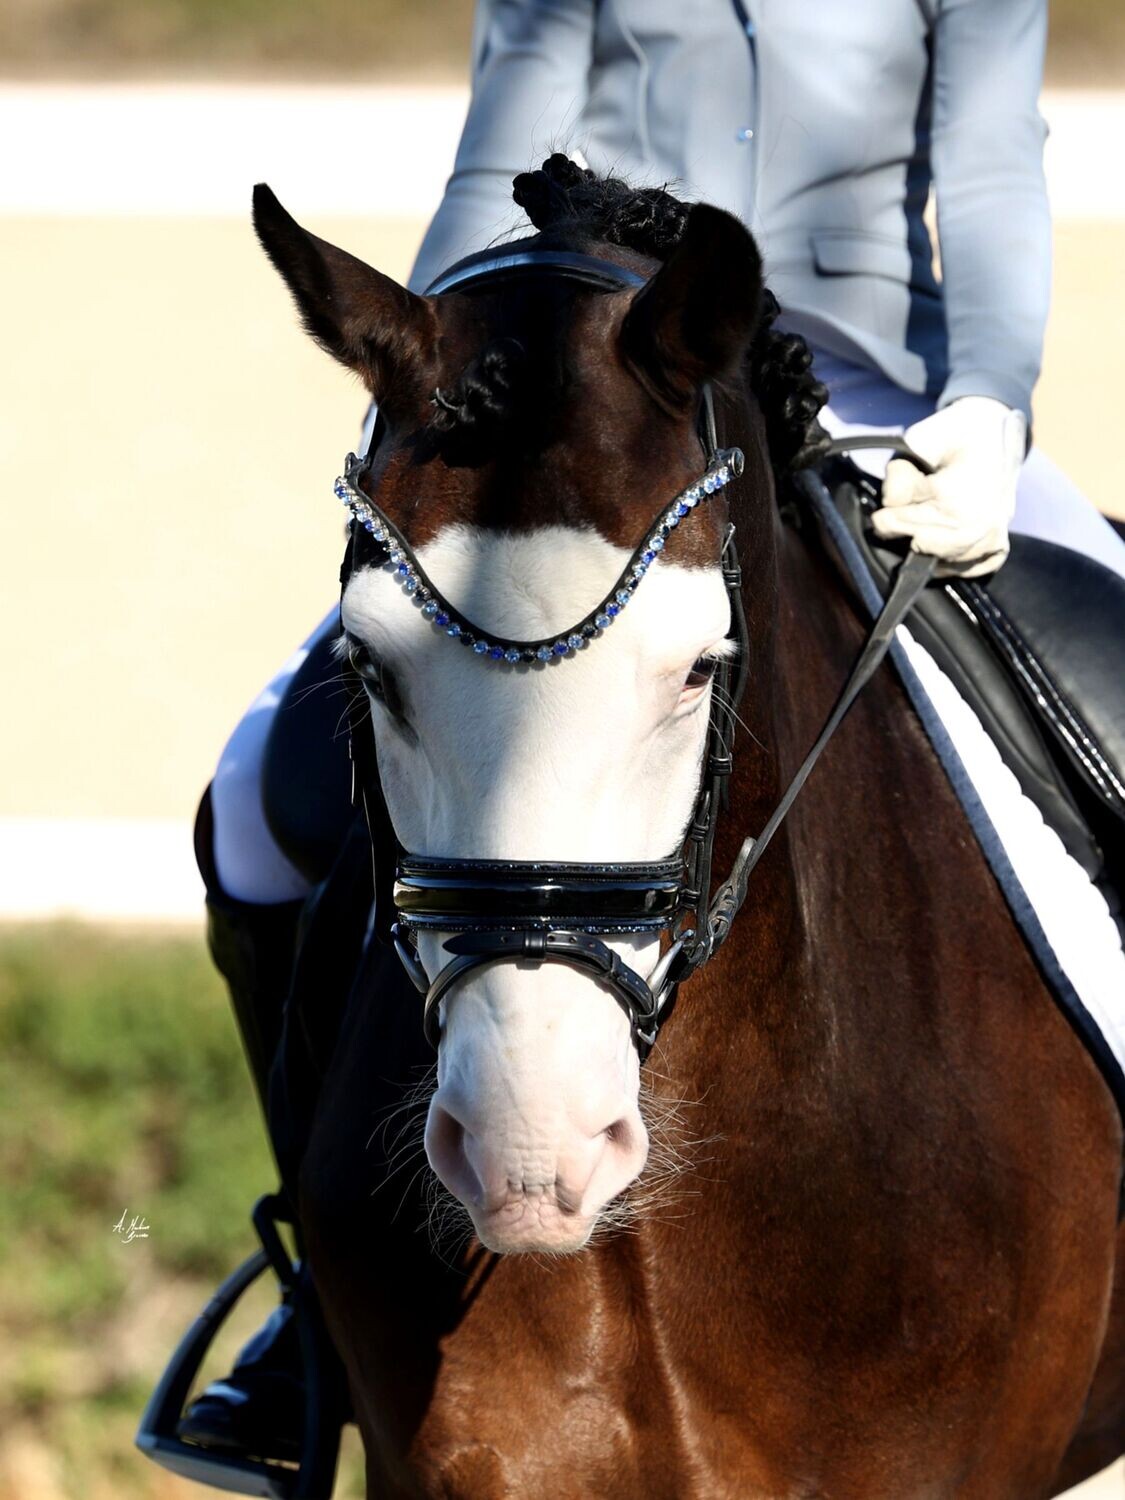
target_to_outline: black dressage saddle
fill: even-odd
[[[981,721],[1024,791],[1090,878],[1100,884],[1119,920],[1125,879],[1125,578],[1080,552],[1035,538],[1012,534],[1010,556],[998,573],[984,580],[946,580],[927,589],[915,605],[907,628],[952,680]],[[866,520],[879,503],[879,485],[848,462],[830,464],[823,478],[882,591],[901,554],[873,542]]]
[[[1108,568],[1068,548],[1016,534],[1007,563],[986,581],[951,580],[929,587],[915,606],[908,626],[974,709],[1028,796],[1090,877],[1102,886],[1120,922],[1120,896],[1125,883],[1125,581]],[[266,752],[263,795],[267,824],[291,861],[315,884],[326,876],[353,821],[345,707],[330,639],[316,646],[294,676],[274,720]],[[871,542],[866,522],[878,504],[879,486],[846,459],[833,459],[822,475],[883,592],[901,554]]]

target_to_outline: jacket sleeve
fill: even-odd
[[[1050,296],[1051,226],[1042,161],[1046,128],[1038,109],[1047,24],[1047,0],[940,0],[934,27],[931,159],[936,201],[949,346],[950,375],[938,406],[970,394],[992,396],[1030,416],[1031,393],[1039,373]]]
[[[553,150],[565,150],[568,139],[576,130],[587,99],[596,0],[478,0],[474,20],[472,94],[452,173],[441,203],[423,241],[408,285],[420,292],[446,267],[519,225],[522,217],[511,201],[512,177],[536,165]]]

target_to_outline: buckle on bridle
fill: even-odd
[[[407,929],[402,923],[395,922],[390,929],[393,945],[403,967],[417,991],[425,996],[430,987],[430,981]]]

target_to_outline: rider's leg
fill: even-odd
[[[294,1199],[294,1132],[282,1117],[291,1097],[291,1085],[271,1087],[293,973],[299,926],[311,888],[308,880],[287,858],[268,827],[263,800],[265,754],[276,712],[294,676],[323,637],[337,629],[338,611],[335,607],[256,698],[226,744],[197,825],[197,856],[207,889],[209,941],[216,964],[226,981],[286,1193]],[[293,1458],[299,1450],[304,1410],[302,1361],[292,1310],[285,1299],[241,1352],[228,1378],[212,1383],[189,1408],[179,1427],[180,1436],[217,1449],[269,1458]],[[377,415],[370,407],[361,436],[361,452],[368,452]]]
[[[1034,447],[1021,470],[1012,531],[1056,542],[1091,557],[1125,577],[1125,542],[1094,506],[1047,456]],[[822,422],[835,437],[859,430],[898,432],[933,413],[933,399],[902,390],[882,374],[817,351],[815,371],[829,388],[829,405],[822,414]],[[876,452],[855,455],[855,461],[881,477],[887,457]]]
[[[196,854],[207,892],[207,932],[213,961],[224,978],[270,1138],[269,1079],[278,1047],[304,898],[246,901],[227,892],[217,870],[214,783],[204,796],[196,824]],[[294,1459],[299,1455],[304,1406],[299,1342],[292,1307],[284,1300],[243,1350],[229,1376],[206,1387],[188,1409],[178,1428],[181,1437],[224,1452],[276,1459]],[[252,827],[262,849],[280,861],[261,816],[243,819],[243,828]],[[283,1182],[288,1175],[279,1160]]]
[[[322,636],[335,630],[339,614],[335,608],[258,696],[229,739],[196,821],[196,854],[207,892],[208,940],[214,962],[225,980],[284,1186],[291,1197],[294,1167],[285,1144],[291,1134],[276,1117],[277,1093],[270,1086],[294,964],[299,924],[311,886],[287,859],[268,829],[262,798],[264,755],[274,717],[292,678]],[[208,1386],[186,1412],[179,1429],[180,1436],[226,1452],[288,1460],[299,1455],[304,1409],[301,1357],[294,1312],[285,1299],[240,1353],[230,1375]]]
[[[275,716],[295,674],[338,625],[338,609],[334,607],[252,703],[226,744],[197,821],[197,857],[207,890],[208,932],[213,959],[226,980],[285,1191],[294,1201],[298,1126],[286,1118],[293,1098],[295,1054],[302,1049],[282,1041],[286,1002],[290,992],[301,924],[311,892],[310,882],[285,855],[270,831],[264,808],[265,757]],[[181,1437],[243,1456],[292,1459],[299,1451],[304,1415],[304,1385],[301,1353],[292,1309],[285,1299],[241,1352],[227,1379],[213,1382],[188,1409],[178,1429]],[[368,452],[377,414],[372,406],[363,427],[360,452]],[[285,1053],[286,1067],[275,1067],[280,1048]]]

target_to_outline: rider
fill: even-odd
[[[1007,556],[1009,527],[1084,551],[1125,577],[1125,543],[1028,439],[1049,298],[1051,231],[1042,167],[1045,128],[1037,109],[1047,22],[1047,0],[860,0],[841,8],[802,0],[541,0],[478,0],[473,47],[473,91],[453,174],[415,263],[409,286],[420,293],[445,266],[523,227],[511,204],[512,177],[564,142],[579,163],[641,183],[674,184],[678,196],[715,203],[740,217],[757,237],[788,327],[808,338],[830,398],[821,420],[835,434],[853,427],[899,430],[936,471],[927,478],[901,460],[888,466],[875,530],[937,556],[946,572],[975,577],[997,569]],[[223,753],[200,830],[213,950],[226,976],[260,1090],[275,1046],[296,921],[309,884],[276,846],[262,812],[262,754],[274,712],[311,639],[253,704]],[[229,1378],[209,1388],[184,1419],[183,1434],[216,1447],[290,1457],[300,1415],[300,1368],[288,1310],[283,1306],[243,1354]],[[931,188],[936,202],[941,278],[925,216]],[[334,609],[316,634],[336,629]]]

